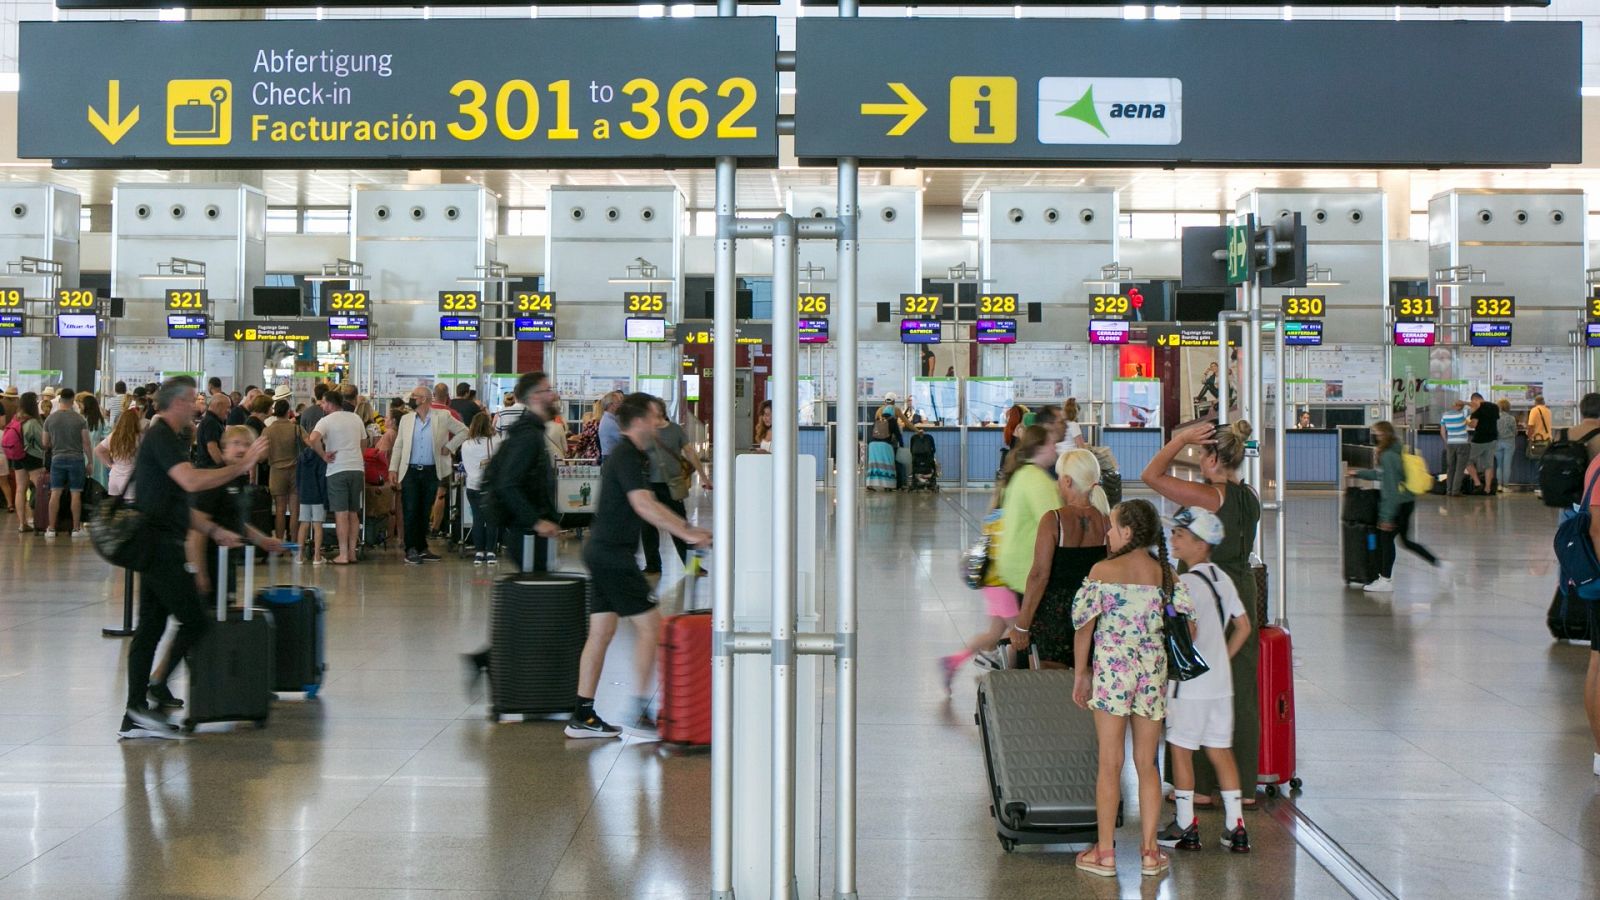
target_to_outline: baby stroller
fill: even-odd
[[[938,477],[939,473],[935,441],[931,435],[918,431],[911,436],[909,446],[912,460],[910,481],[908,487],[909,491],[939,491]]]

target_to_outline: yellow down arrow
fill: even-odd
[[[861,115],[878,115],[901,116],[900,121],[888,130],[887,136],[903,136],[923,115],[928,109],[913,92],[902,83],[890,82],[887,86],[904,102],[898,103],[861,103]]]
[[[120,118],[120,80],[109,80],[108,88],[107,116],[103,118],[92,106],[88,107],[88,121],[111,145],[115,145],[139,121],[140,109],[136,104],[129,112],[126,118]]]

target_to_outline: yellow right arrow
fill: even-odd
[[[126,118],[120,118],[120,80],[109,80],[108,87],[107,117],[102,117],[92,106],[88,107],[88,121],[111,145],[115,145],[139,121],[140,109],[136,104],[129,112]]]
[[[887,136],[903,136],[923,115],[927,109],[917,96],[903,83],[891,82],[887,86],[904,102],[898,103],[861,103],[861,115],[878,115],[901,116],[900,121],[888,130]]]

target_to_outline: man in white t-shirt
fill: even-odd
[[[1199,507],[1185,507],[1172,516],[1171,546],[1174,555],[1189,567],[1181,579],[1196,608],[1194,645],[1209,665],[1207,673],[1184,682],[1169,681],[1166,726],[1177,812],[1176,819],[1157,837],[1160,845],[1185,850],[1200,850],[1201,844],[1194,809],[1194,752],[1203,748],[1217,773],[1224,809],[1223,846],[1238,853],[1249,852],[1248,836],[1242,818],[1242,796],[1239,770],[1231,749],[1234,729],[1232,673],[1229,661],[1248,640],[1251,630],[1249,619],[1229,576],[1209,560],[1213,547],[1224,539],[1225,529],[1216,515]]]
[[[309,445],[322,454],[327,463],[327,509],[334,514],[339,551],[332,564],[345,565],[356,563],[356,543],[364,490],[364,466],[363,449],[367,443],[366,429],[359,416],[349,409],[337,391],[329,391],[322,400],[323,415],[307,438]]]

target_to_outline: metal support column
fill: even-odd
[[[859,388],[857,363],[858,343],[858,163],[854,157],[838,160],[837,213],[839,223],[837,293],[838,324],[837,373],[839,391],[836,456],[838,469],[835,512],[835,630],[837,635],[835,700],[835,900],[856,900],[856,759],[857,687],[856,650],[857,615],[858,449]],[[854,0],[844,0],[839,13],[844,16],[847,2],[854,16]]]
[[[733,157],[719,157],[715,163],[716,211],[718,222],[714,274],[712,466],[713,474],[713,530],[717,551],[713,556],[713,630],[714,652],[712,666],[713,718],[711,761],[711,816],[712,900],[733,899],[733,672],[734,660],[728,641],[733,631],[734,493],[736,430],[735,416],[736,322],[734,213],[735,207],[736,165]],[[733,3],[723,0],[718,13],[726,6],[732,9]]]
[[[798,234],[793,216],[781,212],[773,222],[773,348],[769,398],[772,404],[773,503],[772,556],[773,582],[771,635],[772,699],[771,871],[770,896],[778,899],[792,894],[795,882],[796,682],[798,675],[795,650],[796,612],[797,515],[796,506],[798,419],[796,374]]]
[[[1286,568],[1287,560],[1285,500],[1286,496],[1285,460],[1287,427],[1285,393],[1282,377],[1285,355],[1283,328],[1285,321],[1283,314],[1276,310],[1265,311],[1258,308],[1249,310],[1225,311],[1218,315],[1218,365],[1225,373],[1228,353],[1227,330],[1230,323],[1242,323],[1247,331],[1243,341],[1248,346],[1250,330],[1255,332],[1256,348],[1259,352],[1261,330],[1267,322],[1273,323],[1275,340],[1274,355],[1278,370],[1278,386],[1273,425],[1277,468],[1272,503],[1263,503],[1263,508],[1275,514],[1275,554],[1277,589],[1268,593],[1276,597],[1277,615],[1272,617],[1273,624],[1286,625]],[[1250,370],[1249,379],[1241,379],[1239,390],[1242,397],[1247,389],[1246,381],[1251,382],[1257,396],[1265,396],[1265,385],[1259,363]],[[1227,402],[1219,403],[1218,428],[1225,427],[1228,421]],[[1263,541],[1261,530],[1257,529],[1255,552],[1259,557]],[[1262,471],[1261,458],[1253,459],[1256,472]],[[1259,494],[1264,493],[1261,484],[1252,484]],[[1259,427],[1259,418],[1251,427]],[[1246,411],[1241,403],[1241,413]]]

